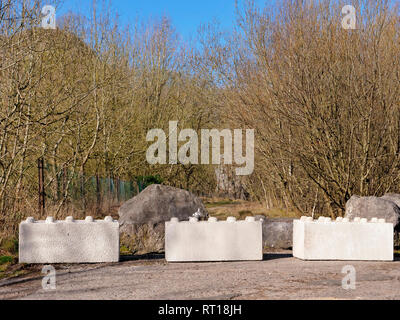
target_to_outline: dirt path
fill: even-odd
[[[264,261],[213,263],[166,263],[162,258],[141,260],[129,260],[114,264],[104,264],[57,266],[56,290],[41,290],[42,274],[34,274],[26,278],[0,281],[0,299],[365,299],[400,299],[400,261],[390,262],[356,262],[322,261],[314,262],[297,260],[287,253],[273,253],[264,255]],[[344,276],[341,272],[344,265],[353,265],[356,270],[356,290],[343,290],[341,283]]]

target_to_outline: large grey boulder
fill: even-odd
[[[132,224],[142,224],[147,223],[156,224],[162,222],[169,221],[172,217],[176,217],[182,220],[188,220],[188,217],[199,210],[203,215],[207,215],[207,212],[200,198],[196,196],[188,191],[164,185],[153,184],[149,186],[136,196],[126,202],[120,207],[118,212],[119,216],[119,222],[122,229],[127,225]]]
[[[267,218],[264,216],[255,216],[256,220],[263,219],[262,227],[263,243],[263,247],[266,248],[287,249],[292,248],[293,238],[293,222],[294,218]]]
[[[389,197],[381,197],[381,198],[373,196],[366,197],[362,197],[354,195],[347,201],[346,206],[345,217],[351,219],[358,217],[370,219],[374,217],[380,218],[384,218],[388,222],[392,222],[394,226],[397,230],[399,224],[400,216],[400,209],[396,203],[389,199]]]
[[[180,220],[188,220],[189,216],[199,211],[204,216],[209,216],[200,198],[188,191],[164,185],[153,184],[149,186],[136,196],[126,202],[118,210],[122,243],[132,250],[143,252],[148,251],[159,251],[163,249],[164,235],[165,230],[164,225],[164,221],[169,221],[172,217],[176,217]]]
[[[381,197],[381,199],[383,199],[388,200],[394,202],[400,209],[400,194],[392,193],[388,193]]]

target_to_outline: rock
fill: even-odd
[[[208,214],[200,198],[185,190],[163,185],[154,184],[149,186],[139,194],[126,202],[120,207],[118,212],[119,216],[120,229],[120,233],[124,234],[124,242],[131,250],[138,250],[142,252],[149,251],[159,251],[163,248],[164,234],[165,230],[164,225],[164,221],[169,221],[172,217],[176,217],[180,220],[186,220],[196,212],[200,211],[206,218]],[[143,234],[143,237],[138,237],[139,234]],[[128,241],[126,235],[129,235]]]
[[[287,249],[292,247],[293,237],[293,222],[294,218],[267,218],[264,216],[258,215],[255,216],[256,220],[263,219],[262,230],[263,228],[263,247]]]
[[[392,193],[388,193],[381,197],[381,199],[383,199],[388,200],[394,202],[400,209],[400,194]]]
[[[345,217],[351,219],[358,217],[370,219],[375,217],[384,219],[388,222],[392,222],[396,230],[399,227],[400,209],[398,205],[392,199],[396,199],[391,195],[386,195],[380,198],[374,196],[366,197],[362,197],[354,195],[347,201],[346,206]]]
[[[124,203],[119,209],[118,213],[120,218],[119,221],[121,226],[129,224],[140,224],[149,223],[156,224],[162,222],[169,221],[172,217],[176,217],[181,220],[188,220],[189,217],[200,209],[200,211],[203,215],[207,215],[207,212],[201,200],[193,194],[188,191],[168,186],[154,184],[149,186],[138,195]]]

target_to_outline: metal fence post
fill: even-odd
[[[45,197],[44,178],[44,158],[42,157],[38,159],[38,172],[39,200],[39,211],[41,216],[44,216],[45,214]]]

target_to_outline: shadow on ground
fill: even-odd
[[[292,256],[292,254],[284,253],[265,253],[267,254],[263,254],[263,261],[270,260],[280,259],[287,258],[291,258]]]
[[[148,254],[134,255],[121,255],[120,258],[120,262],[128,261],[147,260],[152,260],[165,259],[165,253],[146,253]]]
[[[149,254],[135,255],[124,255],[120,256],[120,262],[129,261],[148,260],[152,260],[165,259],[165,253],[147,253]],[[293,254],[285,253],[266,253],[264,254],[263,255],[263,261],[267,260],[271,260],[287,258],[291,258]]]

